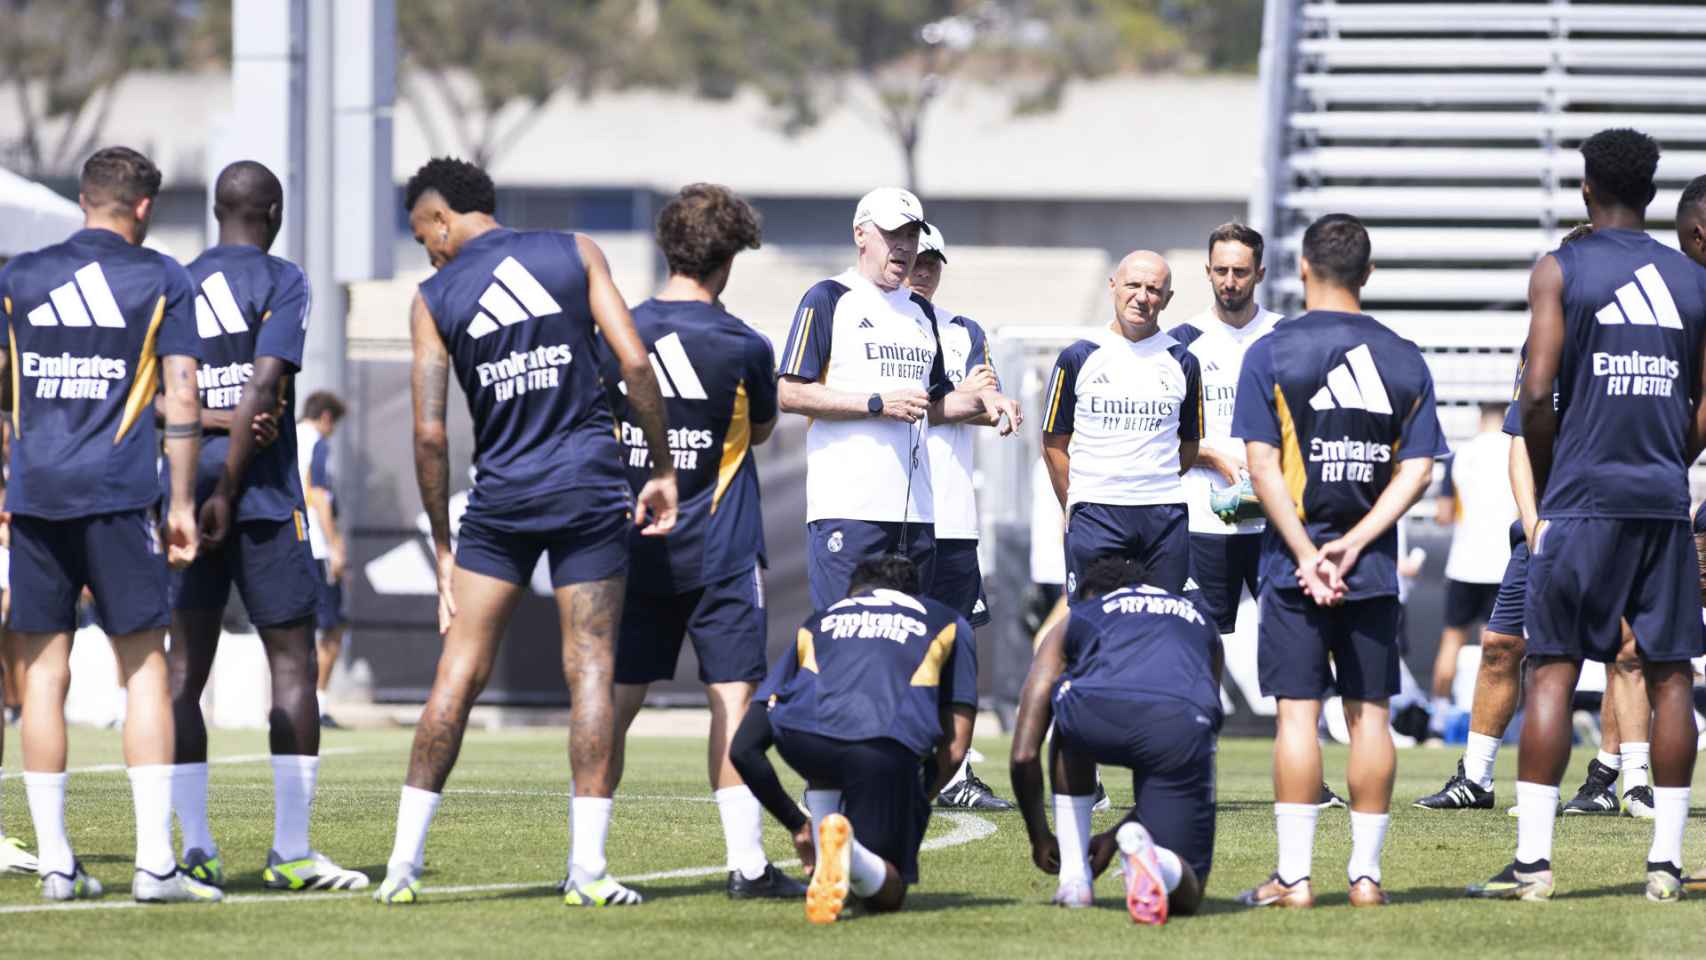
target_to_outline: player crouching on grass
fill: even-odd
[[[1094,880],[1118,852],[1125,877],[1127,907],[1135,923],[1164,925],[1170,913],[1193,914],[1198,909],[1211,865],[1215,825],[1215,751],[1223,715],[1212,665],[1219,636],[1193,602],[1142,583],[1144,575],[1135,561],[1109,553],[1089,562],[1069,616],[1041,641],[1022,692],[1012,750],[1012,779],[1038,868],[1061,877],[1054,904],[1072,909],[1092,906]],[[1132,770],[1135,806],[1117,828],[1091,838],[1090,830],[1098,763]],[[1050,833],[1043,800],[1041,749],[1052,720],[1056,732],[1049,751],[1058,837]]]
[[[800,837],[799,815],[781,791],[764,751],[773,740],[784,760],[807,781],[806,802],[817,847],[806,903],[808,922],[834,923],[851,893],[874,913],[901,909],[908,886],[918,881],[917,858],[931,812],[930,801],[958,769],[969,747],[977,708],[976,653],[971,626],[953,610],[922,596],[918,567],[904,556],[887,555],[862,562],[854,571],[847,597],[812,615],[798,631],[796,643],[773,666],[758,696],[769,701],[769,710],[748,710],[731,748],[731,761],[766,808]],[[921,760],[930,774],[928,783],[920,774]]]

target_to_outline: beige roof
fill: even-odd
[[[1254,77],[1122,77],[1072,86],[1058,111],[1015,117],[1006,94],[971,83],[949,83],[929,113],[919,152],[920,186],[927,196],[971,198],[1164,198],[1244,200],[1252,186],[1257,160],[1259,105]],[[899,151],[855,88],[814,127],[792,137],[782,133],[767,105],[755,94],[718,102],[643,90],[605,94],[583,101],[566,92],[553,98],[512,148],[496,160],[492,172],[500,184],[569,187],[649,187],[670,191],[691,180],[715,180],[756,196],[859,195],[875,184],[900,183],[904,174]],[[129,144],[153,156],[171,184],[202,181],[208,138],[221,127],[232,101],[228,75],[137,72],[119,84],[100,142]],[[394,170],[400,182],[431,154],[414,110],[400,100],[395,109]],[[21,129],[15,98],[0,98],[0,131]],[[50,125],[44,138],[56,143],[60,130]]]

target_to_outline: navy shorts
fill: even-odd
[[[1218,631],[1227,635],[1235,630],[1242,591],[1247,589],[1253,597],[1257,595],[1262,533],[1247,533],[1223,535],[1190,533],[1189,537],[1191,570],[1190,575],[1199,588],[1201,601],[1213,615]]]
[[[896,522],[880,522],[846,519],[823,519],[807,523],[807,561],[811,602],[814,609],[821,610],[846,597],[854,570],[860,563],[887,554],[901,552],[902,523]],[[921,585],[933,584],[935,548],[933,524],[912,522],[904,525],[905,553],[918,565]]]
[[[1467,582],[1447,579],[1445,592],[1444,625],[1449,628],[1465,628],[1477,623],[1487,623],[1490,619],[1500,591],[1501,584]]]
[[[926,593],[929,597],[942,603],[966,618],[971,627],[982,627],[991,621],[978,558],[978,541],[969,539],[937,539],[933,575]]]
[[[1685,520],[1601,518],[1560,518],[1542,521],[1529,563],[1527,600],[1525,610],[1527,655],[1613,661],[1621,646],[1621,620],[1629,622],[1641,654],[1653,662],[1681,661],[1702,655],[1703,632],[1695,626],[1701,616],[1699,575],[1692,533]]]
[[[1171,698],[1113,695],[1073,688],[1069,681],[1059,684],[1054,695],[1055,742],[1064,752],[1093,759],[1098,764],[1131,769],[1137,817],[1160,847],[1171,850],[1190,866],[1205,885],[1212,865],[1216,817],[1216,759],[1218,718],[1207,716],[1185,701]]]
[[[543,529],[517,522],[509,516],[490,516],[470,510],[462,515],[456,550],[456,563],[460,568],[518,585],[528,584],[542,554],[548,558],[551,587],[558,588],[577,583],[604,580],[625,574],[628,566],[629,513],[618,509],[591,509],[559,513],[561,521]]]
[[[674,678],[684,636],[691,636],[702,683],[759,682],[765,677],[767,624],[761,568],[755,563],[753,569],[695,589],[664,595],[643,592],[637,577],[629,577],[615,658],[615,682],[621,684],[647,684]]]
[[[322,578],[307,541],[305,523],[299,515],[284,521],[252,521],[236,524],[219,550],[200,551],[192,565],[173,575],[173,607],[177,610],[224,610],[235,583],[251,623],[258,627],[272,627],[309,617],[314,611]]]
[[[1258,671],[1262,695],[1286,699],[1321,699],[1334,689],[1347,700],[1381,700],[1396,695],[1400,689],[1400,663],[1399,630],[1401,607],[1396,597],[1386,596],[1347,601],[1336,607],[1318,606],[1300,590],[1269,587],[1262,590],[1258,631]]]
[[[1146,582],[1174,594],[1184,594],[1190,575],[1190,541],[1186,506],[1182,504],[1128,506],[1079,503],[1072,508],[1065,534],[1068,595],[1076,596],[1078,581],[1091,561],[1102,554],[1120,554],[1134,559],[1148,571]]]
[[[170,577],[154,509],[144,509],[57,521],[17,514],[12,517],[10,574],[11,600],[9,629],[25,633],[73,632],[78,626],[78,602],[85,586],[93,593],[97,617],[107,634],[118,636],[165,628],[170,620],[168,601]]]
[[[331,581],[329,567],[322,561],[316,561],[316,602],[314,611],[316,627],[322,631],[344,625],[347,621],[344,603],[344,589],[341,581],[335,582]]]
[[[842,791],[842,811],[852,825],[855,840],[893,865],[907,884],[918,883],[918,857],[932,809],[922,780],[923,766],[921,759],[898,741],[886,738],[852,741],[837,740],[812,733],[773,726],[778,753],[810,785]]]

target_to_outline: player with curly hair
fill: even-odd
[[[584,235],[504,229],[495,218],[495,188],[485,170],[463,161],[440,157],[425,164],[408,182],[404,195],[412,230],[438,272],[422,284],[412,306],[414,437],[417,478],[437,555],[439,626],[445,640],[431,694],[418,723],[386,878],[375,896],[383,904],[416,902],[426,834],[461,745],[471,707],[491,674],[500,638],[541,557],[546,557],[562,623],[562,660],[571,698],[569,748],[575,791],[571,804],[572,844],[568,874],[561,886],[566,906],[637,905],[641,896],[609,876],[604,850],[617,778],[612,683],[616,626],[621,618],[631,523],[650,535],[666,535],[676,522],[676,480],[659,382],[600,248]],[[467,398],[474,434],[475,481],[453,554],[450,529],[447,382],[452,368]],[[623,478],[616,429],[599,381],[597,335],[614,354],[652,467],[636,498]]]

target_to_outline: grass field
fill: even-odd
[[[1408,807],[1408,800],[1437,787],[1457,758],[1453,750],[1413,750],[1401,754],[1396,807],[1385,863],[1390,908],[1356,912],[1346,906],[1343,866],[1350,846],[1345,812],[1323,813],[1316,857],[1318,908],[1311,912],[1240,912],[1230,899],[1271,870],[1274,848],[1266,742],[1228,739],[1220,748],[1220,827],[1207,911],[1158,931],[1132,927],[1113,877],[1098,883],[1098,910],[1066,912],[1046,906],[1054,881],[1030,867],[1023,826],[1016,814],[936,816],[916,888],[903,915],[849,919],[833,929],[809,928],[798,904],[730,903],[725,897],[719,820],[703,779],[700,741],[651,738],[634,742],[609,842],[612,868],[648,896],[646,905],[629,910],[568,910],[552,892],[566,853],[566,759],[561,733],[471,733],[427,847],[427,899],[413,908],[381,908],[363,896],[263,894],[258,877],[271,832],[270,772],[259,733],[216,733],[213,756],[233,759],[214,767],[211,815],[232,883],[233,900],[218,907],[135,907],[128,898],[133,831],[127,780],[117,767],[73,775],[68,809],[73,839],[88,868],[108,886],[107,898],[79,908],[43,907],[29,878],[0,878],[0,955],[169,956],[315,955],[408,957],[510,955],[561,945],[581,956],[798,956],[801,948],[826,948],[840,955],[1023,957],[1161,947],[1190,956],[1419,956],[1698,955],[1706,903],[1654,906],[1640,896],[1648,823],[1600,818],[1560,822],[1556,855],[1560,893],[1551,904],[1485,903],[1461,900],[1461,887],[1501,868],[1514,848],[1514,821],[1506,816],[1515,751],[1501,759],[1499,811],[1433,815]],[[314,824],[316,843],[335,859],[382,876],[408,744],[407,731],[329,733]],[[117,734],[79,729],[72,739],[73,769],[119,762]],[[33,839],[21,781],[8,779],[0,810],[11,833]],[[980,771],[1007,794],[1004,741],[988,738],[977,744],[992,760]],[[780,827],[769,828],[766,846],[778,860],[792,851]],[[1343,749],[1327,750],[1328,779],[1342,783]],[[1693,859],[1706,854],[1706,835],[1692,827],[1687,848]],[[1567,787],[1578,784],[1590,754],[1578,749]],[[1129,799],[1129,785],[1109,780],[1116,803]],[[8,772],[17,772],[16,731],[11,732]]]

